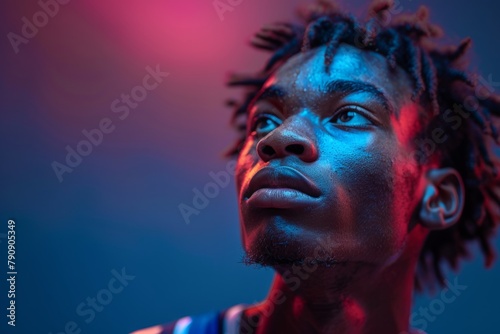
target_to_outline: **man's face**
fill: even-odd
[[[412,85],[408,76],[402,69],[390,70],[383,55],[342,44],[337,51],[329,72],[325,72],[324,61],[325,46],[303,54],[298,54],[286,62],[267,82],[249,110],[247,139],[237,161],[236,176],[243,244],[249,261],[269,265],[298,263],[313,258],[319,262],[355,262],[379,265],[391,262],[403,251],[410,238],[410,220],[423,192],[423,172],[415,163],[413,157],[415,136],[420,130],[418,111],[419,106],[411,101]]]

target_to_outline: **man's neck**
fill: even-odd
[[[363,334],[372,333],[397,334],[407,331],[408,327],[414,280],[414,272],[406,262],[403,266],[394,264],[381,270],[357,264],[326,267],[309,268],[303,267],[276,268],[277,273],[266,301],[245,310],[241,324],[241,333],[265,334],[270,333],[310,333]]]

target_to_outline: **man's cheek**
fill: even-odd
[[[242,190],[243,181],[245,173],[245,170],[241,169],[243,168],[238,164],[235,170],[235,180],[238,196]]]
[[[250,157],[252,156],[247,155],[243,155],[243,152],[239,157],[237,161],[237,163],[235,171],[235,178],[238,195],[243,189],[241,188],[245,185],[245,181],[254,165],[254,159]]]
[[[391,218],[394,190],[394,173],[391,159],[384,155],[379,153],[365,153],[352,167],[345,172],[345,178],[346,186],[351,190],[351,194],[357,216],[357,221],[364,224],[363,229],[379,229],[382,224]]]

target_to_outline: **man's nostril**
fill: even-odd
[[[288,152],[296,155],[300,155],[304,153],[304,146],[299,144],[291,144],[286,147],[286,151]]]
[[[275,151],[271,146],[267,145],[266,145],[262,148],[262,152],[267,155],[269,156],[273,156],[276,152]]]

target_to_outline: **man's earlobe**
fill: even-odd
[[[453,225],[460,219],[464,205],[464,197],[465,193],[462,179],[459,173],[454,168],[443,168],[441,169],[432,169],[427,174],[427,183],[422,200],[420,211],[420,220],[422,225],[429,229],[434,230],[444,229]]]

